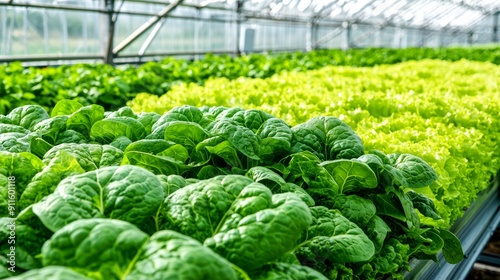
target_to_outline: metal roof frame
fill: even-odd
[[[352,43],[387,27],[428,31],[458,32],[463,35],[472,32],[485,17],[493,16],[494,25],[491,29],[493,42],[498,42],[498,16],[500,9],[500,1],[490,0],[245,0],[120,0],[119,4],[115,5],[116,0],[91,0],[102,5],[90,6],[45,1],[13,0],[0,0],[0,7],[4,6],[40,9],[49,9],[98,13],[107,15],[109,33],[106,48],[103,55],[105,62],[110,63],[121,56],[121,52],[134,42],[142,35],[151,30],[137,53],[138,57],[147,56],[147,51],[162,27],[167,17],[187,20],[234,23],[237,27],[236,36],[239,42],[241,24],[253,21],[268,21],[303,24],[310,27],[310,46],[319,47],[342,33],[345,29],[357,24],[376,27],[352,39]],[[114,28],[118,15],[143,16],[151,17],[145,23],[134,31],[125,40],[113,46]],[[224,11],[228,13],[226,17],[218,18],[207,17],[199,13],[189,13],[175,12],[177,7],[199,11]],[[121,9],[129,3],[145,4],[155,8],[145,9]],[[331,32],[322,35],[320,39],[317,33],[318,27],[331,27]],[[235,55],[240,54],[238,41],[235,45]],[[81,58],[81,55],[68,55],[68,57]],[[423,40],[430,35],[422,36]]]

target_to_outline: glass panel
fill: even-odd
[[[0,37],[0,55],[27,55],[50,54],[102,54],[102,37],[103,31],[104,19],[99,13],[32,8],[2,6],[0,9],[0,27],[2,31]]]

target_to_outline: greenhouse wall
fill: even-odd
[[[362,18],[363,10],[357,11],[350,20],[344,16],[317,18],[299,10],[305,8],[301,6],[284,8],[286,15],[280,16],[275,12],[277,5],[269,5],[269,11],[258,11],[256,4],[264,1],[245,1],[239,11],[235,1],[228,1],[225,5],[213,6],[202,6],[205,1],[185,1],[178,5],[165,17],[141,34],[130,44],[115,54],[118,62],[120,57],[126,61],[138,61],[169,55],[193,57],[207,53],[224,53],[236,55],[242,52],[268,52],[306,50],[317,48],[356,48],[379,47],[399,48],[416,47],[438,47],[460,45],[490,44],[498,41],[498,35],[494,35],[494,26],[498,24],[498,15],[490,14],[480,16],[472,11],[469,25],[460,29],[447,28],[452,22],[457,21],[469,11],[459,9],[456,16],[443,19],[437,18],[439,7],[435,12],[426,6],[414,15],[417,26],[406,24],[400,20],[410,15],[404,9],[397,17],[391,9],[387,10],[389,19],[374,18],[369,21]],[[106,4],[110,1],[87,0],[83,1],[57,1],[38,0],[34,1],[0,1],[0,61],[6,62],[18,59],[25,61],[46,59],[50,57],[57,59],[84,59],[103,60],[108,48],[107,38],[110,38],[109,15]],[[165,7],[165,1],[115,1],[112,18],[116,19],[112,46],[116,47]],[[252,42],[243,42],[246,29],[253,31]],[[431,21],[426,22],[421,13],[428,13]]]

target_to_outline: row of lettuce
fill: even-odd
[[[154,112],[134,114],[129,106],[111,112],[98,105],[83,106],[75,101],[66,100],[58,103],[50,114],[38,105],[23,106],[0,118],[0,225],[1,255],[0,278],[21,279],[229,279],[290,279],[301,280],[402,278],[411,258],[432,259],[441,251],[448,262],[457,263],[463,259],[461,244],[453,234],[444,228],[423,222],[421,218],[441,220],[432,200],[418,192],[436,181],[437,175],[430,165],[420,158],[410,154],[366,150],[360,137],[345,122],[330,116],[312,118],[293,127],[281,119],[259,110],[246,110],[236,107],[178,106],[160,115]]]
[[[283,73],[267,79],[239,79],[232,81],[225,79],[208,80],[204,87],[192,84],[173,87],[169,93],[160,97],[142,93],[128,105],[136,112],[156,112],[161,114],[174,106],[185,104],[196,106],[237,106],[260,109],[278,117],[293,125],[304,122],[313,117],[327,115],[339,117],[349,125],[360,135],[368,149],[377,149],[387,153],[410,153],[421,157],[436,170],[439,179],[429,186],[418,191],[433,199],[442,220],[427,222],[448,228],[463,214],[481,191],[487,188],[490,177],[500,169],[500,150],[498,144],[500,129],[500,67],[489,63],[461,61],[455,62],[426,60],[366,68],[344,67],[328,67],[303,73]]]
[[[232,80],[239,77],[266,78],[284,71],[303,71],[321,68],[328,65],[371,66],[383,64],[392,64],[410,60],[437,59],[455,61],[462,59],[490,62],[496,64],[500,64],[500,47],[489,48],[389,49],[318,50],[306,53],[287,53],[267,55],[255,54],[241,57],[219,56],[210,55],[200,60],[190,61],[167,58],[159,62],[149,62],[139,66],[114,67],[107,65],[75,65],[41,69],[37,68],[24,68],[19,62],[0,66],[0,114],[5,114],[17,107],[29,104],[38,104],[50,111],[58,101],[65,99],[74,99],[85,105],[96,104],[102,105],[106,109],[118,109],[137,94],[143,92],[158,95],[168,92],[173,85],[180,83],[192,83],[203,84],[208,79],[214,77],[222,77]]]

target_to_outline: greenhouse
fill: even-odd
[[[384,280],[388,279],[439,280],[500,279],[500,0],[96,0],[0,0],[0,279],[27,280],[147,280]]]

